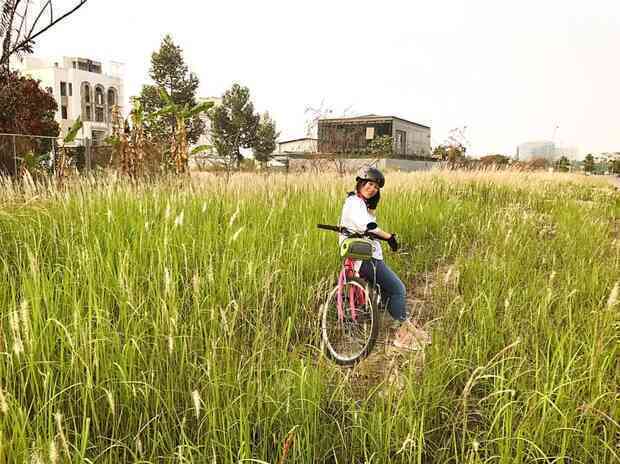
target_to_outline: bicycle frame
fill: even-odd
[[[352,258],[345,258],[342,268],[339,275],[338,282],[337,304],[338,318],[341,323],[344,321],[344,312],[342,292],[347,278],[358,276],[360,275],[355,269],[355,260]],[[359,288],[351,286],[349,290],[349,307],[353,321],[357,320],[356,304],[364,305],[366,302],[364,293]],[[374,239],[378,238],[375,236],[369,235],[368,231],[361,233],[353,233],[345,227],[339,226],[333,226],[321,224],[317,224],[318,228],[335,231],[348,236],[354,235],[359,236],[370,236]]]
[[[343,322],[344,318],[343,291],[347,278],[355,277],[359,277],[359,273],[355,269],[355,260],[351,258],[346,258],[343,264],[338,280],[337,305],[338,316],[339,322]],[[366,305],[366,296],[364,292],[356,286],[349,288],[349,307],[353,321],[357,321],[357,312],[356,305]],[[377,291],[376,285],[374,290]],[[375,268],[374,263],[372,268]]]

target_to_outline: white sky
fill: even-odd
[[[466,126],[473,156],[497,152],[513,155],[517,144],[527,141],[553,138],[555,125],[555,143],[580,148],[581,156],[590,151],[620,151],[620,0],[526,0],[514,1],[460,0],[406,1],[386,0],[238,1],[91,0],[76,14],[40,38],[35,55],[75,55],[125,63],[125,94],[134,96],[147,81],[151,53],[158,48],[163,35],[168,32],[183,49],[186,62],[199,77],[201,96],[221,95],[235,81],[249,87],[258,111],[268,110],[277,122],[282,139],[304,137],[305,106],[319,106],[322,100],[338,112],[351,105],[354,112],[394,115],[432,126],[433,145],[443,142],[450,128]],[[56,0],[67,6],[72,0]]]

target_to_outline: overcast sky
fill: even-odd
[[[151,53],[158,48],[163,35],[169,32],[183,49],[187,64],[199,76],[201,96],[221,95],[235,81],[249,87],[258,111],[269,111],[278,124],[282,139],[304,137],[305,107],[325,104],[338,112],[350,106],[353,113],[394,115],[431,126],[433,146],[443,141],[451,128],[467,126],[466,133],[474,156],[495,152],[513,155],[518,143],[534,140],[552,140],[566,146],[578,146],[582,156],[589,151],[620,151],[620,0],[522,0],[513,2],[477,0],[392,1],[388,0],[234,1],[90,0],[80,11],[42,37],[36,48],[36,55],[75,55],[125,63],[125,95],[136,95],[147,80]],[[60,5],[69,5],[73,0],[57,0]]]

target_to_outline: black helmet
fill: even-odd
[[[365,181],[372,181],[377,183],[381,189],[385,184],[385,178],[381,171],[374,167],[365,167],[360,170],[355,178],[356,182]]]

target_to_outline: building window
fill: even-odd
[[[87,121],[91,121],[92,118],[91,107],[92,106],[88,105],[85,108],[85,120]]]
[[[395,145],[396,153],[399,154],[405,154],[406,152],[406,131],[396,130],[395,133]]]
[[[68,83],[68,91],[69,89],[68,95],[71,96],[72,96],[72,83]]]
[[[100,87],[96,87],[95,92],[95,101],[96,105],[104,105],[104,93],[102,88]]]
[[[83,96],[84,102],[89,103],[90,103],[91,99],[90,92],[90,87],[88,83],[84,83],[83,88]]]
[[[66,82],[62,82],[61,80],[60,87],[60,92],[62,97],[66,96],[67,94],[67,87]]]
[[[115,89],[111,88],[107,91],[108,106],[111,107],[117,104],[116,100],[116,96]]]
[[[61,113],[62,119],[66,119],[65,120],[68,118],[67,113],[67,107],[66,105],[62,105],[61,108]]]
[[[102,145],[104,141],[106,133],[103,131],[93,130],[92,133],[93,145],[95,146]]]
[[[104,122],[104,109],[101,107],[96,107],[95,112],[95,121],[98,122]]]

